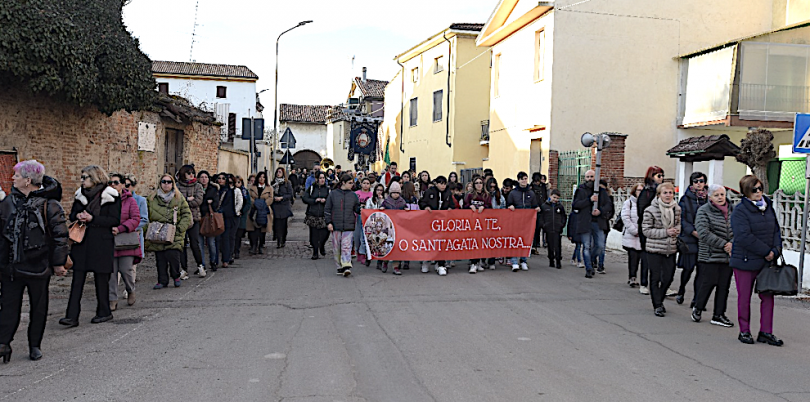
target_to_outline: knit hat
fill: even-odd
[[[389,193],[401,193],[401,187],[399,183],[397,182],[392,182],[389,188]]]

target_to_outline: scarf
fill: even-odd
[[[728,203],[726,202],[725,204],[721,205],[716,204],[714,201],[711,201],[711,204],[720,210],[723,214],[726,220],[727,218],[728,220]]]
[[[175,195],[174,190],[169,191],[171,192],[166,193],[160,188],[158,188],[157,192],[157,196],[164,201],[164,203],[168,205],[174,197]]]
[[[406,209],[406,205],[407,203],[402,196],[396,199],[390,196],[384,200],[382,204],[386,209],[398,210],[402,210]]]
[[[195,178],[193,178],[187,181],[184,182],[188,185],[194,185],[197,181],[197,179]]]
[[[671,228],[675,226],[675,218],[674,209],[678,204],[674,199],[669,203],[663,202],[660,198],[656,198],[657,203],[660,211],[661,212],[662,222],[665,228]]]
[[[276,178],[275,180],[275,184],[276,183],[279,185],[283,184],[285,182],[284,178]]]
[[[103,184],[99,184],[89,189],[82,187],[81,192],[86,198],[88,200],[88,204],[85,206],[85,210],[91,215],[95,217],[101,214],[101,198],[100,193],[107,187]]]
[[[693,187],[695,186],[690,186],[690,190],[694,193],[699,200],[704,200],[706,199],[708,195],[707,191],[705,186],[703,190],[697,190]]]
[[[767,204],[763,198],[758,201],[754,201],[749,199],[760,211],[765,211],[767,208]]]

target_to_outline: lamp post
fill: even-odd
[[[594,135],[586,131],[581,138],[581,144],[587,148],[591,148],[595,142],[597,146],[597,152],[595,174],[594,189],[595,195],[600,193],[599,187],[601,168],[601,162],[602,150],[610,145],[610,137],[605,133],[601,133]],[[593,206],[594,211],[598,209],[598,201]]]
[[[297,25],[282,32],[278,37],[276,43],[276,54],[275,77],[275,87],[274,91],[275,99],[274,104],[275,108],[274,113],[273,130],[273,134],[270,157],[271,161],[271,170],[275,171],[275,145],[278,135],[277,131],[278,127],[278,67],[279,45],[279,41],[282,35],[294,29],[305,25],[314,21],[311,20],[307,20],[298,23]]]

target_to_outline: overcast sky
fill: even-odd
[[[353,76],[359,76],[362,66],[367,67],[369,79],[390,80],[399,69],[393,57],[456,22],[484,23],[497,4],[497,0],[411,0],[407,1],[375,0],[338,1],[330,0],[231,0],[225,1],[199,0],[196,35],[191,59],[197,62],[246,65],[259,76],[257,90],[270,89],[261,96],[265,107],[272,108],[275,65],[275,40],[280,33],[304,20],[315,20],[311,24],[297,28],[281,37],[279,63],[279,103],[314,104],[337,104],[345,101]],[[141,49],[153,60],[189,61],[197,0],[133,0],[124,10],[124,22],[130,32],[140,40]]]

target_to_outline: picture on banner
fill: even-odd
[[[393,250],[396,239],[396,230],[393,222],[385,212],[374,212],[366,220],[363,226],[364,232],[369,250],[373,258],[384,258]]]

